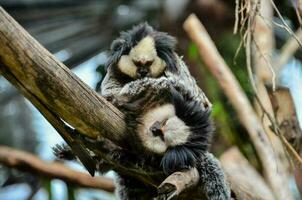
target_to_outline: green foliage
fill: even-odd
[[[48,195],[48,199],[51,200],[53,199],[52,192],[53,192],[51,186],[51,180],[49,179],[44,179],[43,182],[43,186],[46,191]]]
[[[67,186],[68,198],[66,199],[71,200],[76,200],[75,194],[75,190],[74,186],[70,185],[71,184],[67,184]]]
[[[240,47],[241,38],[237,35],[233,35],[235,34],[229,32],[224,34],[218,42],[217,47],[219,51],[229,67],[230,67],[235,76],[239,82],[241,86],[250,99],[252,98],[252,89],[249,81],[246,64],[245,53],[243,48],[242,45],[239,51],[238,50],[239,46]]]
[[[188,51],[188,55],[189,59],[193,60],[197,60],[199,56],[198,52],[198,48],[197,47],[194,43],[190,43],[189,46]]]

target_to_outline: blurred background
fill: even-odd
[[[117,37],[120,31],[129,29],[136,24],[146,21],[157,29],[168,32],[178,39],[178,53],[183,56],[188,65],[191,72],[214,106],[213,115],[217,129],[211,151],[217,156],[221,155],[225,150],[233,145],[237,145],[246,158],[261,172],[261,169],[255,151],[245,130],[239,123],[234,111],[218,85],[217,81],[209,73],[199,57],[197,48],[189,39],[181,26],[184,20],[192,11],[199,17],[215,42],[219,50],[251,100],[253,96],[246,69],[245,53],[241,49],[235,57],[241,38],[240,34],[233,35],[235,1],[224,0],[95,0],[0,0],[0,5],[10,14],[37,40],[92,88],[96,89],[105,71],[103,67],[107,59],[106,52],[109,48],[111,41]],[[0,77],[0,145],[9,146],[35,154],[44,160],[55,160],[51,147],[63,141],[59,135],[31,104],[10,84],[4,78]],[[58,180],[51,180],[10,169],[0,165],[0,199],[7,200],[21,200],[29,199],[42,200],[87,199],[104,200],[115,199],[113,194],[101,191],[77,188]],[[300,129],[302,124],[302,66],[300,62],[302,58],[302,52],[300,49],[283,70],[280,79],[280,83],[289,89],[293,97],[298,119],[297,129]],[[299,26],[291,0],[275,1],[283,16],[292,29],[296,30]],[[279,49],[289,37],[288,32],[277,26],[273,27],[276,40],[276,56]],[[290,184],[296,199],[300,199],[299,194],[302,190],[302,174],[298,171]],[[302,135],[295,135],[288,138],[302,155],[301,144]],[[84,170],[81,166],[75,163],[66,163],[73,168]],[[110,173],[105,176],[114,177],[114,173]],[[295,179],[300,181],[295,184]]]

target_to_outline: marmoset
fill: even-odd
[[[120,37],[112,42],[109,58],[106,65],[107,73],[101,84],[101,94],[115,105],[124,113],[127,126],[122,149],[115,152],[111,152],[121,165],[126,162],[135,164],[148,172],[159,171],[163,172],[160,178],[163,180],[174,172],[196,168],[200,177],[197,190],[201,192],[200,196],[210,200],[230,200],[230,191],[219,163],[215,157],[207,151],[213,131],[213,127],[210,120],[211,105],[202,91],[197,85],[195,80],[190,74],[186,65],[175,52],[176,40],[167,34],[155,30],[145,23],[134,27],[130,31],[122,32]],[[121,199],[150,199],[157,198],[157,188],[149,186],[130,176],[120,173],[118,192]]]
[[[205,108],[211,106],[211,105],[202,91],[197,85],[195,79],[190,74],[186,65],[175,51],[176,45],[176,39],[166,33],[157,31],[146,23],[144,23],[133,27],[132,29],[121,33],[120,37],[112,42],[108,60],[106,66],[107,72],[101,84],[101,95],[105,97],[110,101],[118,94],[126,83],[146,77],[154,78],[165,77],[170,81],[177,90],[183,94],[187,94],[195,100],[199,102],[201,107]]]
[[[128,151],[133,152],[129,155],[138,154],[137,156],[131,156],[127,157],[128,152],[123,159],[133,163],[137,163],[137,165],[148,170],[157,171],[162,170],[166,176],[178,171],[188,170],[195,167],[199,172],[200,180],[197,186],[197,190],[201,192],[200,196],[210,200],[225,200],[230,199],[230,191],[219,163],[211,154],[207,152],[213,132],[213,126],[210,119],[210,108],[204,109],[200,107],[199,103],[188,96],[185,96],[178,92],[166,78],[162,77],[157,79],[151,78],[143,78],[126,84],[117,97],[118,106],[126,115],[125,121],[128,126],[125,141]],[[153,199],[157,194],[153,187],[148,187],[128,176],[120,175],[119,188],[120,199]]]
[[[163,77],[159,78],[145,78],[130,82],[123,87],[117,97],[116,105],[125,115],[125,121],[127,125],[123,142],[122,149],[107,152],[111,157],[115,157],[115,161],[122,166],[127,166],[127,163],[131,163],[148,173],[157,172],[164,172],[156,176],[162,181],[171,174],[175,172],[189,170],[195,167],[199,174],[199,180],[194,197],[211,200],[226,200],[230,199],[230,190],[218,161],[212,154],[208,153],[208,148],[213,132],[213,126],[210,119],[210,108],[204,109],[200,107],[199,103],[188,96],[183,95],[174,88],[170,81]],[[157,198],[159,194],[156,187],[145,184],[139,180],[117,171],[119,175],[118,184],[117,188],[120,199],[124,200],[141,199],[145,200]],[[70,157],[70,152],[58,148],[59,152],[63,152]],[[105,173],[104,169],[100,169]]]

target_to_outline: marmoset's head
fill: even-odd
[[[119,76],[129,80],[134,80],[146,77],[151,77],[156,78],[162,75],[166,69],[172,71],[176,70],[176,60],[174,54],[175,47],[176,43],[176,39],[168,34],[163,32],[159,32],[155,30],[150,26],[146,23],[145,23],[135,26],[130,30],[121,33],[119,38],[118,38],[112,42],[111,47],[110,55],[107,63],[107,67],[113,67],[116,72]]]
[[[196,161],[208,148],[213,131],[213,127],[210,118],[210,110],[203,110],[197,102],[192,100],[188,100],[173,89],[171,92],[171,103],[164,104],[154,108],[145,113],[140,119],[140,122],[137,129],[137,133],[143,145],[147,151],[152,152],[156,154],[163,155],[162,162],[161,162],[164,172],[168,174],[175,171],[192,167],[195,167]]]

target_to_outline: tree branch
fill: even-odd
[[[295,52],[301,47],[296,38],[294,37],[290,37],[282,47],[281,49],[281,53],[280,54],[275,62],[275,69],[276,73],[279,73],[287,62],[288,62],[290,58],[294,56]],[[295,33],[296,37],[301,41],[302,41],[302,30],[300,27]]]
[[[75,144],[78,147],[82,145],[89,147],[80,140],[76,140],[64,127],[64,123],[61,118],[79,131],[79,133],[98,141],[103,136],[113,142],[119,144],[124,135],[125,123],[123,119],[124,115],[117,109],[85,84],[66,67],[55,58],[35,40],[11,17],[0,7],[0,71],[4,77],[20,90],[22,94],[34,104],[48,121],[52,124],[63,138],[71,147]],[[96,155],[109,162],[111,167],[119,172],[136,178],[147,184],[157,187],[154,179],[152,173],[148,173],[130,163],[127,167],[119,165],[117,161],[108,157],[98,149],[92,149]],[[91,164],[85,165],[86,160],[84,155],[84,163],[80,156],[81,161],[92,175]],[[74,153],[79,156],[77,152]]]
[[[31,154],[22,151],[16,150],[8,147],[0,146],[0,163],[5,166],[32,173],[38,175],[52,179],[60,179],[68,183],[74,184],[81,187],[91,188],[104,190],[110,192],[114,192],[115,186],[112,180],[108,178],[102,177],[98,177],[92,178],[89,174],[80,172],[69,168],[59,163],[54,162],[50,163],[43,161]]]
[[[244,93],[238,82],[229,68],[219,53],[207,32],[195,15],[190,15],[184,24],[184,27],[190,37],[198,46],[200,55],[208,68],[217,79],[224,92],[237,112],[238,118],[245,127],[246,128],[255,147],[262,164],[266,177],[271,186],[275,186],[274,189],[284,186],[283,182],[276,165],[275,155],[273,149],[269,140],[256,113],[253,109],[248,99]],[[285,191],[281,188],[281,190]]]
[[[285,186],[289,183],[289,173],[288,168],[289,164],[282,143],[279,138],[279,133],[277,130],[278,125],[277,125],[272,106],[267,89],[265,86],[265,82],[271,82],[274,90],[275,86],[275,69],[272,64],[272,57],[275,46],[275,42],[272,27],[274,10],[272,0],[261,0],[253,2],[253,4],[259,4],[259,12],[256,12],[256,17],[251,22],[253,29],[250,30],[252,35],[251,43],[253,47],[251,57],[257,79],[255,80],[256,86],[256,91],[254,91],[256,95],[255,109],[261,121],[265,132],[268,136],[271,143],[271,147],[274,148],[275,162],[272,166],[271,170],[274,170],[278,172],[278,179],[276,179],[269,174],[265,173],[267,181],[268,181],[277,199],[293,199],[289,188]]]
[[[55,113],[68,123],[84,134],[92,138],[96,138],[99,136],[103,136],[114,142],[118,143],[122,136],[125,126],[122,113],[91,89],[76,76],[65,66],[61,63],[28,34],[21,26],[0,7],[0,68],[4,77],[10,80],[12,76],[18,84],[19,89],[23,88],[22,90],[23,94],[30,93],[34,97],[49,110]]]
[[[146,172],[136,166],[132,163],[126,166],[120,165],[117,160],[111,158],[101,151],[101,147],[91,148],[84,141],[76,140],[64,127],[64,121],[75,128],[82,134],[96,141],[100,141],[104,137],[119,145],[123,136],[126,125],[123,119],[124,117],[122,113],[91,89],[74,75],[71,71],[46,50],[36,41],[11,17],[0,7],[0,73],[22,92],[57,130],[68,144],[82,144],[87,147],[107,162],[117,172],[131,176],[143,182],[156,188],[159,184],[158,172]]]
[[[236,194],[236,199],[253,200],[273,200],[275,199],[273,195],[271,190],[257,171],[249,164],[247,159],[241,154],[238,148],[234,147],[224,152],[220,159],[223,168],[226,174],[230,184],[232,191]]]
[[[158,188],[160,194],[161,193],[165,191],[170,191],[171,194],[170,194],[168,199],[172,199],[177,197],[183,192],[188,189],[192,188],[198,184],[199,180],[200,179],[199,174],[196,168],[191,168],[191,169],[181,172],[176,172],[167,177],[160,185]],[[190,192],[189,196],[192,195]]]

